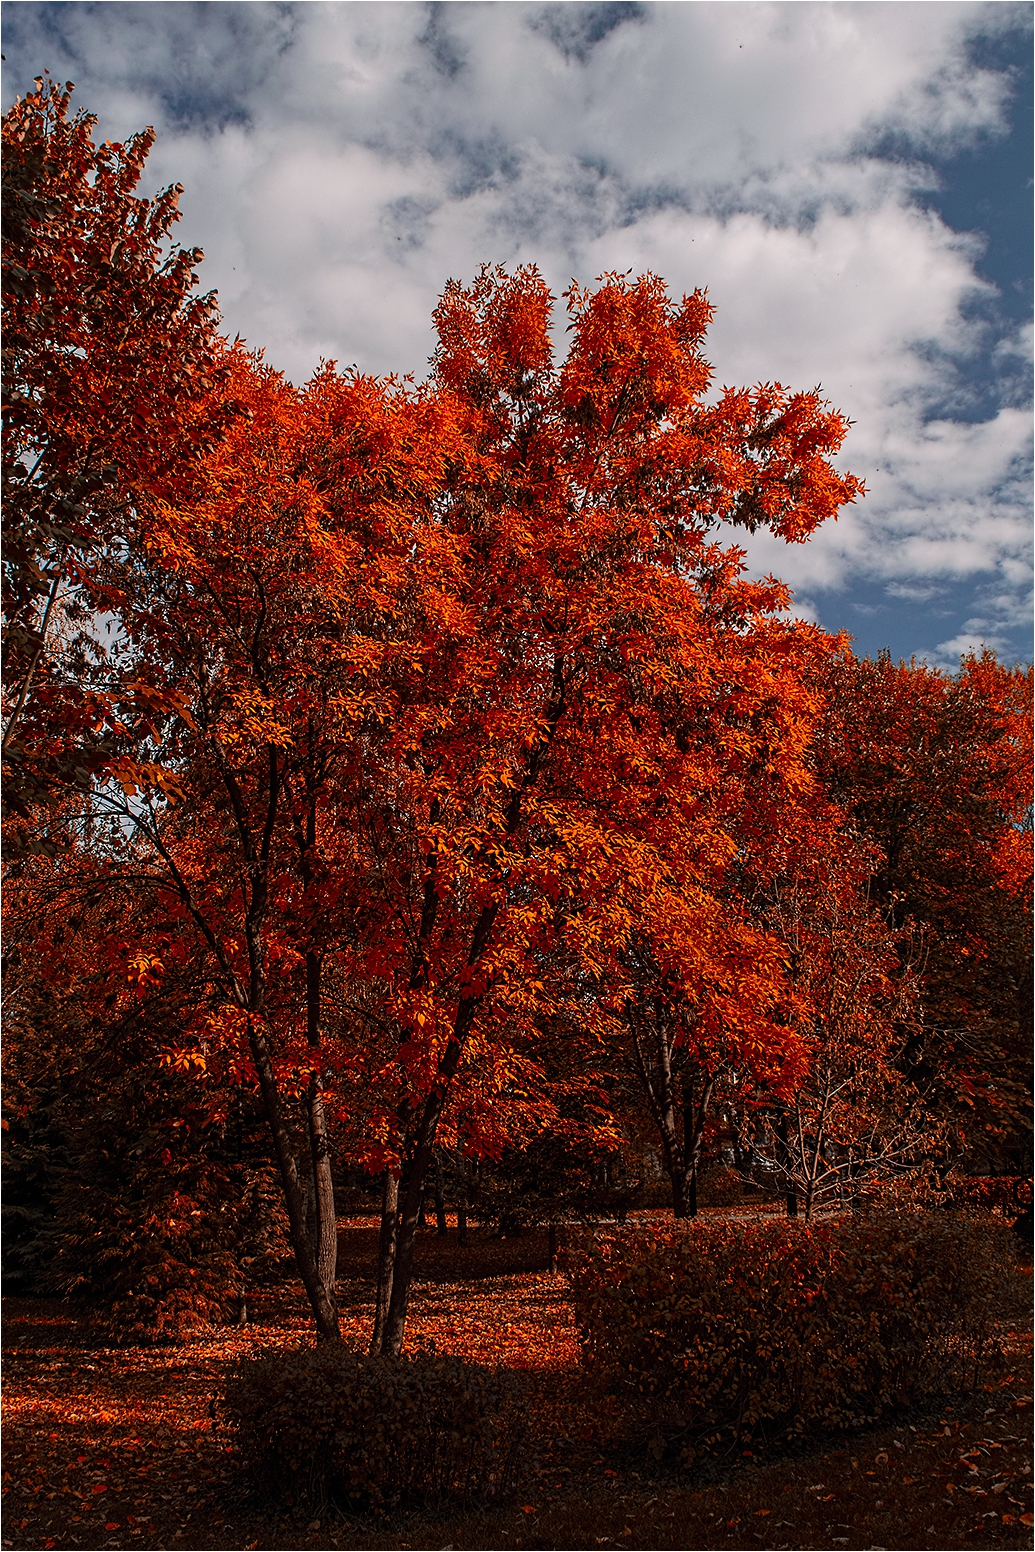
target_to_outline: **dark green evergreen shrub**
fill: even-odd
[[[340,1511],[384,1511],[398,1508],[491,1501],[510,1495],[519,1481],[526,1429],[522,1386],[517,1377],[502,1370],[491,1371],[451,1356],[430,1354],[372,1358],[336,1345],[294,1350],[243,1361],[228,1385],[223,1406],[249,1477],[264,1500],[300,1515],[319,1514],[329,1507]]]
[[[180,1340],[190,1331],[231,1317],[241,1279],[234,1250],[240,1213],[249,1193],[244,1170],[212,1159],[203,1124],[193,1128],[165,1115],[157,1125],[144,1126],[119,1094],[111,1104],[99,1107],[90,1123],[70,1127],[70,1150],[77,1168],[66,1171],[42,1245],[48,1254],[43,1286],[70,1299],[76,1312],[109,1344]]]
[[[1000,1288],[1013,1272],[1013,1250],[1007,1225],[984,1216],[939,1213],[882,1215],[808,1225],[788,1220],[765,1223],[693,1221],[689,1225],[586,1235],[567,1251],[575,1308],[586,1365],[607,1383],[642,1398],[658,1452],[676,1437],[687,1459],[697,1450],[823,1428],[845,1428],[873,1421],[892,1405],[909,1403],[920,1395],[976,1385],[995,1350],[995,1324]]]
[[[70,1162],[60,1108],[60,1094],[51,1089],[27,1097],[16,1082],[5,1081],[2,1139],[2,1207],[0,1211],[0,1263],[4,1295],[34,1296],[44,1290],[47,1231],[52,1223],[61,1179]]]

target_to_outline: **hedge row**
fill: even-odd
[[[586,1235],[570,1243],[567,1260],[586,1366],[608,1385],[642,1396],[656,1454],[676,1440],[688,1460],[699,1450],[819,1428],[846,1428],[873,1421],[891,1406],[910,1403],[923,1393],[974,1386],[992,1355],[999,1288],[1013,1270],[1013,1248],[1007,1227],[990,1219],[944,1213],[877,1216],[807,1225],[785,1220],[766,1223],[705,1222]]]
[[[318,1514],[329,1506],[342,1511],[385,1511],[400,1507],[489,1501],[514,1491],[526,1429],[522,1385],[514,1376],[447,1356],[420,1354],[400,1358],[368,1357],[342,1347],[321,1347],[293,1350],[242,1362],[224,1395],[227,1420],[235,1427],[243,1467],[264,1500],[301,1515]]]

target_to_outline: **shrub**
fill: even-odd
[[[162,1063],[165,1041],[175,1037],[182,1008],[174,1000],[111,1012],[110,1021],[92,1018],[88,987],[61,979],[60,967],[81,962],[55,951],[20,961],[4,1056],[3,1176],[5,1290],[31,1296],[54,1294],[68,1298],[94,1337],[108,1344],[180,1341],[192,1332],[234,1317],[249,1286],[271,1279],[289,1247],[280,1187],[268,1160],[268,1125],[252,1093],[231,1093],[212,1076],[187,1076]],[[97,941],[86,940],[85,962],[106,963]]]
[[[69,1177],[56,1204],[54,1221],[46,1237],[51,1256],[45,1285],[69,1299],[78,1314],[106,1344],[180,1341],[196,1329],[225,1320],[238,1275],[232,1245],[240,1197],[240,1171],[217,1166],[201,1152],[184,1154],[161,1148],[162,1137],[127,1137],[113,1128],[79,1155],[90,1166],[79,1178]]]
[[[738,1172],[729,1166],[718,1164],[707,1167],[700,1175],[698,1185],[698,1199],[701,1205],[721,1207],[738,1206],[741,1201],[743,1190],[743,1181]]]
[[[568,1252],[572,1291],[586,1364],[598,1377],[640,1398],[657,1454],[675,1438],[687,1460],[700,1449],[822,1428],[846,1428],[872,1421],[891,1405],[908,1403],[926,1391],[974,1386],[990,1353],[998,1287],[1012,1272],[1009,1235],[1003,1224],[975,1217],[938,1213],[866,1216],[860,1219],[806,1225],[786,1220],[762,1224],[692,1222],[689,1226],[584,1236]]]
[[[447,1355],[421,1354],[399,1358],[369,1357],[336,1345],[294,1350],[241,1362],[226,1391],[224,1411],[236,1431],[244,1465],[263,1498],[299,1514],[315,1514],[327,1509],[372,1511],[497,1499],[510,1493],[517,1483],[525,1429],[521,1382],[503,1370],[491,1371]]]
[[[163,1086],[131,1071],[122,1090],[91,1115],[78,1114],[71,1103],[65,1108],[67,1164],[54,1177],[55,1193],[50,1220],[37,1238],[41,1288],[69,1299],[76,1313],[105,1345],[182,1341],[193,1332],[233,1318],[248,1287],[271,1279],[278,1254],[287,1249],[286,1221],[276,1180],[269,1166],[235,1163],[225,1127],[208,1119],[188,1079],[170,1078]]]
[[[623,1221],[630,1209],[642,1202],[639,1182],[628,1179],[622,1158],[604,1153],[583,1137],[574,1142],[567,1134],[543,1133],[523,1148],[507,1148],[499,1161],[481,1160],[467,1194],[472,1216],[505,1237],[516,1237],[548,1222],[592,1221],[611,1216]]]

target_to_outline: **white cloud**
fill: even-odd
[[[102,133],[119,135],[150,121],[162,131],[146,176],[186,184],[182,238],[206,248],[205,281],[219,289],[225,320],[298,379],[324,355],[374,371],[421,372],[434,344],[429,315],[446,277],[472,277],[481,261],[537,261],[555,290],[608,269],[655,269],[678,291],[705,284],[719,310],[709,346],[719,382],[774,378],[805,388],[817,383],[854,422],[843,461],[866,479],[871,495],[804,546],[790,549],[760,534],[746,544],[751,563],[808,590],[848,587],[860,575],[891,583],[985,575],[1016,600],[1028,550],[1028,416],[1010,406],[975,422],[967,369],[980,356],[1002,375],[1004,405],[1015,404],[1031,340],[988,323],[989,287],[976,276],[977,240],[951,231],[915,197],[933,178],[922,158],[1000,131],[1010,84],[1004,72],[972,64],[972,38],[1025,25],[1027,9],[1009,4],[316,4],[21,6],[10,19],[18,59],[78,80],[81,100],[102,113]]]

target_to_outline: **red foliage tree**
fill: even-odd
[[[149,201],[134,194],[155,133],[147,129],[124,144],[92,142],[95,117],[82,112],[69,116],[71,89],[43,79],[3,117],[3,427],[4,809],[24,815],[105,770],[113,735],[110,683],[118,674],[96,616],[113,604],[97,592],[97,565],[104,555],[136,539],[143,495],[172,490],[192,460],[219,434],[218,418],[199,409],[222,355],[213,296],[193,296],[201,251],[168,246],[181,190],[178,184]],[[36,830],[25,837],[29,845],[45,844]]]
[[[699,352],[710,308],[699,293],[673,304],[653,277],[570,293],[573,343],[562,368],[552,367],[549,294],[532,270],[448,289],[437,315],[442,345],[423,389],[323,373],[301,394],[238,357],[230,390],[251,416],[196,473],[194,488],[155,505],[143,547],[111,585],[134,599],[133,640],[138,673],[165,713],[148,753],[113,766],[129,796],[108,796],[137,832],[132,867],[185,911],[206,943],[228,1015],[226,1041],[245,1038],[273,1126],[298,1259],[323,1336],[334,1336],[333,1270],[307,1233],[300,1171],[282,1113],[285,1093],[309,1093],[310,1178],[318,1182],[326,1063],[384,1059],[368,1077],[368,1168],[387,1166],[400,1191],[385,1217],[382,1349],[397,1352],[402,1341],[419,1204],[437,1140],[499,1150],[510,1138],[510,1117],[551,1102],[539,1046],[544,1021],[565,1015],[591,1044],[611,1038],[628,996],[624,954],[635,933],[662,940],[703,1026],[720,1016],[746,1047],[788,1043],[758,993],[759,934],[730,903],[730,870],[809,797],[807,677],[815,678],[819,633],[778,619],[786,591],[742,578],[739,555],[707,540],[719,517],[800,539],[860,488],[829,465],[845,425],[815,397],[767,387],[704,401],[710,373]],[[317,1057],[325,972],[356,988],[339,1031],[378,1028],[382,1037]],[[177,771],[177,805],[140,797],[168,770]]]
[[[869,883],[872,896],[895,931],[911,930],[920,949],[921,1016],[903,1050],[904,1069],[937,1096],[938,1108],[956,1132],[954,1151],[980,1169],[1030,1169],[1031,882],[1031,672],[999,664],[991,653],[965,658],[954,676],[922,664],[842,657],[831,666],[831,713],[816,751],[820,779],[877,857]]]
[[[631,994],[626,951],[636,937],[658,945],[700,1032],[721,1021],[747,1051],[781,1041],[757,972],[765,947],[728,890],[730,869],[808,795],[803,681],[820,651],[818,633],[780,621],[785,591],[743,579],[739,555],[707,541],[718,519],[800,540],[861,488],[831,467],[845,424],[815,397],[770,385],[705,400],[711,374],[699,351],[711,310],[700,292],[674,304],[653,276],[569,292],[572,345],[560,369],[552,364],[551,299],[535,271],[484,272],[472,288],[449,287],[436,314],[442,344],[424,389],[322,373],[303,394],[215,340],[210,299],[190,300],[198,252],[164,251],[178,190],[149,203],[132,195],[152,137],[94,148],[89,117],[68,118],[69,93],[42,84],[4,120],[5,175],[15,210],[6,282],[11,296],[5,458],[12,526],[6,604],[15,688],[4,738],[19,812],[70,781],[91,790],[84,823],[105,828],[102,873],[147,898],[145,938],[165,916],[204,950],[210,989],[182,1057],[254,1074],[271,1124],[299,1266],[322,1337],[335,1338],[334,1215],[325,1106],[330,1066],[367,1077],[365,1162],[399,1176],[399,1201],[385,1216],[383,1349],[401,1348],[418,1209],[437,1139],[497,1152],[522,1128],[512,1118],[552,1104],[541,1030],[563,1018],[589,1046],[611,1038]],[[325,976],[349,986],[328,1053]],[[157,982],[167,973],[161,931],[137,956]],[[116,622],[117,652],[102,651],[89,622],[105,610]],[[51,652],[47,633],[58,602],[77,639]]]
[[[434,1146],[462,1072],[531,1049],[542,1017],[595,1002],[600,1034],[610,1036],[627,1000],[624,952],[637,931],[664,938],[702,1018],[725,1016],[745,1043],[779,1040],[742,967],[759,940],[724,900],[739,844],[750,843],[749,793],[760,769],[773,773],[752,813],[756,834],[808,787],[802,669],[817,649],[815,633],[774,619],[787,594],[775,584],[747,584],[737,554],[708,543],[708,528],[720,517],[801,539],[860,488],[829,465],[845,426],[814,397],[772,387],[703,401],[710,375],[699,349],[711,310],[700,293],[673,304],[658,280],[605,277],[597,291],[569,293],[572,343],[564,365],[554,369],[549,332],[551,301],[535,271],[484,273],[470,290],[451,286],[436,313],[441,341],[430,386],[458,438],[441,492],[418,528],[419,567],[404,600],[417,658],[397,657],[396,700],[386,747],[394,773],[383,824],[394,829],[379,875],[384,927],[366,951],[365,966],[391,990],[386,1002],[400,1028],[394,1119],[387,1134],[400,1173],[392,1286],[380,1346],[400,1349],[420,1196]]]

